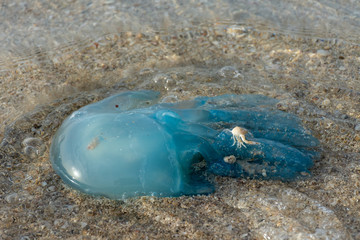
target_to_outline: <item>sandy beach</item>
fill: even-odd
[[[281,239],[360,239],[360,48],[356,44],[313,37],[297,36],[258,30],[251,27],[215,23],[177,29],[175,33],[127,31],[102,35],[62,49],[60,54],[43,50],[22,61],[15,57],[2,59],[0,111],[1,130],[0,167],[0,239]],[[197,96],[215,96],[223,94],[262,94],[279,100],[278,109],[295,114],[320,142],[321,157],[315,161],[311,176],[305,179],[291,182],[269,181],[212,176],[216,186],[215,193],[204,196],[184,196],[176,198],[143,197],[123,200],[112,200],[87,196],[66,186],[52,168],[49,158],[49,149],[53,135],[66,117],[78,108],[99,100],[118,92],[138,89],[149,89],[161,92],[163,103],[191,99]]]

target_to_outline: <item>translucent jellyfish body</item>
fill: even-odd
[[[116,199],[145,195],[168,196],[190,195],[211,193],[215,187],[205,178],[207,172],[223,176],[289,180],[307,172],[312,165],[312,160],[316,154],[312,149],[318,145],[318,141],[305,130],[296,116],[275,109],[277,100],[259,95],[226,95],[215,97],[200,97],[193,100],[175,103],[158,103],[159,93],[151,91],[134,91],[121,93],[84,107],[73,113],[64,122],[54,137],[50,152],[50,157],[55,170],[67,184],[88,194],[105,196]]]

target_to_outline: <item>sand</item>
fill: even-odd
[[[314,38],[297,37],[256,31],[251,28],[212,24],[191,29],[183,29],[174,34],[124,32],[106,35],[82,46],[55,56],[44,52],[24,64],[16,64],[3,71],[1,77],[1,97],[0,120],[4,123],[1,130],[3,139],[0,152],[0,239],[56,239],[60,238],[81,239],[360,239],[360,91],[359,78],[360,48],[356,45]],[[48,152],[52,137],[64,118],[73,111],[89,103],[97,101],[114,93],[134,89],[149,89],[161,91],[163,102],[191,99],[196,96],[214,96],[227,93],[242,94],[246,93],[266,95],[281,100],[277,107],[281,110],[296,114],[320,141],[321,158],[316,161],[309,178],[292,182],[266,181],[213,176],[216,186],[216,193],[205,196],[170,198],[145,197],[123,200],[111,200],[86,196],[64,185],[51,167]]]

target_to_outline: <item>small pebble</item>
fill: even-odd
[[[65,222],[61,227],[61,229],[67,229],[69,226],[69,224],[66,220]]]
[[[5,199],[8,203],[12,203],[18,200],[18,194],[16,193],[12,193],[8,195],[5,197]]]
[[[80,224],[81,228],[85,228],[88,224],[85,222],[81,222]]]
[[[54,221],[54,225],[57,226],[61,225],[64,221],[63,219],[57,219]]]
[[[336,109],[340,109],[339,110],[343,109],[343,105],[340,103],[336,105]]]
[[[289,110],[289,106],[287,101],[283,100],[284,101],[279,101],[281,102],[277,103],[276,107],[278,107],[276,108],[282,111],[284,111]]]
[[[329,106],[331,102],[330,100],[326,98],[326,99],[323,100],[322,105],[325,106]]]
[[[293,101],[292,103],[291,101],[291,106],[293,107],[297,107],[301,104],[297,101]]]
[[[227,229],[230,233],[233,229],[233,226],[231,224],[227,226]]]
[[[236,162],[236,157],[233,155],[229,155],[231,156],[226,156],[224,157],[224,161],[227,163],[232,164]]]
[[[320,49],[321,50],[317,50],[317,54],[320,56],[329,56],[330,54],[330,52],[326,50]]]

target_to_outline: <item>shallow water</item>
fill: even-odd
[[[55,3],[51,1],[15,1],[2,1],[0,8],[0,87],[2,91],[0,98],[1,135],[4,139],[0,152],[1,171],[0,178],[1,193],[0,224],[0,238],[43,237],[49,238],[88,235],[95,237],[136,239],[143,238],[232,238],[240,236],[245,239],[290,238],[303,238],[360,239],[360,194],[360,154],[360,91],[359,78],[360,50],[358,45],[360,38],[360,3],[356,1],[276,1],[204,1],[125,1],[77,1],[71,4],[66,1]],[[280,100],[277,109],[296,114],[321,142],[324,156],[315,163],[310,179],[290,183],[214,177],[216,193],[208,196],[168,199],[144,198],[122,203],[91,199],[63,186],[58,176],[53,171],[47,156],[52,136],[65,117],[78,108],[117,92],[131,89],[150,89],[162,92],[162,102],[173,102],[200,96],[214,96],[227,93],[243,94],[250,93],[262,94]]]
[[[13,65],[43,60],[44,55],[57,55],[87,46],[109,34],[118,34],[122,32],[149,33],[160,32],[165,37],[187,28],[188,32],[203,26],[214,25],[220,30],[232,25],[240,29],[250,27],[262,32],[279,33],[290,35],[294,37],[305,37],[336,41],[344,41],[350,44],[358,44],[360,35],[360,5],[357,1],[347,0],[298,1],[294,0],[283,1],[279,0],[266,1],[240,0],[168,1],[157,0],[149,1],[94,1],[84,0],[71,4],[67,2],[55,3],[46,0],[28,1],[15,0],[17,1],[3,1],[0,7],[0,37],[1,41],[0,52],[0,71],[8,70]]]

